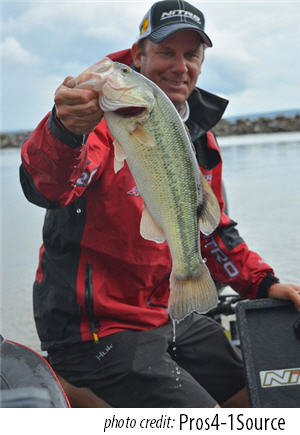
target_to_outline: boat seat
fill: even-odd
[[[83,387],[77,387],[71,384],[57,374],[56,375],[62,387],[67,396],[69,401],[72,408],[110,408],[111,406],[106,403],[106,402],[94,394],[90,389]]]

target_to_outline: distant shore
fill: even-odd
[[[280,132],[289,132],[300,131],[300,113],[295,116],[291,117],[287,117],[283,115],[280,115],[274,118],[260,117],[254,120],[250,120],[249,118],[240,118],[233,122],[223,119],[217,123],[213,130],[217,137],[251,134],[256,134]],[[30,135],[32,131],[22,131],[24,132],[10,133],[0,133],[0,149],[9,148],[19,148]]]
[[[300,113],[294,116],[288,117],[283,115],[279,115],[274,118],[264,117],[260,117],[251,121],[249,118],[240,118],[233,122],[223,119],[217,123],[213,129],[214,133],[218,136],[229,136],[251,134],[276,133],[277,132],[291,132],[300,131]]]

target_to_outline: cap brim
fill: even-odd
[[[203,41],[207,46],[212,47],[213,44],[207,34],[199,29],[199,27],[193,25],[188,23],[178,23],[174,24],[170,24],[166,26],[163,26],[157,29],[151,33],[148,37],[152,42],[157,43],[158,43],[175,33],[182,30],[192,30],[197,32],[200,36]]]

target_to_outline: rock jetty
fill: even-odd
[[[253,120],[246,118],[240,118],[233,122],[223,119],[212,129],[217,136],[228,136],[235,135],[254,134],[278,132],[285,132],[300,131],[300,113],[293,117],[287,117],[283,115],[280,115],[274,118],[261,117]],[[26,132],[10,133],[0,133],[0,148],[20,147],[26,139],[30,135],[31,131],[24,131]]]
[[[228,121],[230,120],[223,119],[217,123],[213,129],[214,133],[218,136],[222,136],[252,134],[272,133],[277,132],[287,132],[300,131],[300,113],[293,117],[287,117],[283,115],[279,115],[274,118],[262,117],[252,120],[248,118],[240,118],[233,122]]]
[[[16,148],[21,147],[25,140],[30,136],[31,132],[32,131],[23,131],[25,132],[11,133],[0,133],[0,148],[12,148],[12,147]]]

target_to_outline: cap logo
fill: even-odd
[[[142,23],[141,34],[144,34],[147,29],[149,25],[149,20],[146,18],[145,18]]]
[[[191,12],[184,10],[176,9],[178,10],[171,10],[167,12],[163,12],[160,18],[160,20],[162,20],[170,18],[176,16],[182,16],[190,18],[196,22],[201,24],[201,18]]]

